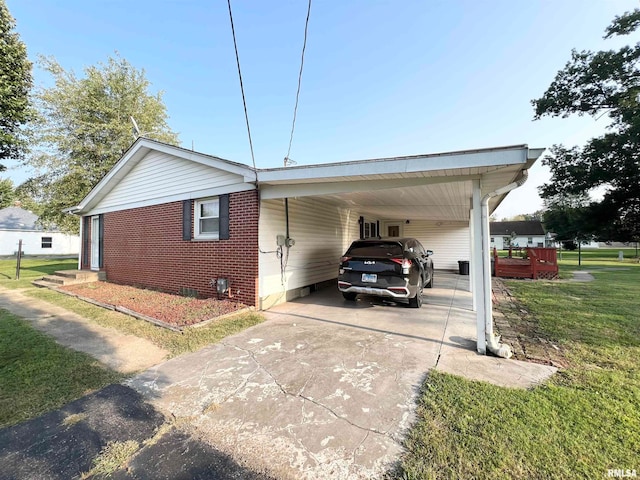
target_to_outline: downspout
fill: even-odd
[[[522,176],[516,181],[487,194],[481,199],[481,226],[483,250],[483,273],[482,278],[483,282],[485,326],[485,330],[487,349],[497,356],[504,358],[510,358],[512,354],[511,348],[507,345],[500,343],[500,336],[494,335],[493,324],[493,314],[491,292],[491,268],[490,255],[489,209],[489,200],[496,196],[505,194],[523,185],[526,181],[528,177],[528,170],[522,170]]]

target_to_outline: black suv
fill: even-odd
[[[346,300],[352,301],[356,299],[357,294],[366,294],[397,299],[408,299],[410,307],[419,308],[422,304],[423,287],[431,288],[433,284],[433,276],[434,268],[431,256],[433,252],[424,248],[419,241],[413,238],[395,238],[383,239],[355,240],[341,259],[339,268],[338,287]]]

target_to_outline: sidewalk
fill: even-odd
[[[135,373],[144,370],[165,360],[169,352],[157,346],[148,340],[131,335],[124,334],[116,330],[97,325],[79,315],[44,301],[24,295],[21,290],[13,290],[0,287],[0,308],[22,318],[30,323],[34,328],[50,335],[61,345],[86,353],[113,369],[125,374]]]

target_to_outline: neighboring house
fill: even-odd
[[[19,241],[22,240],[22,250],[24,255],[77,255],[80,251],[80,237],[76,235],[67,235],[54,228],[45,230],[37,224],[38,216],[33,213],[18,206],[12,206],[0,210],[0,255],[15,255],[18,250]]]
[[[80,204],[68,210],[81,216],[82,251],[79,260],[79,268],[102,271],[109,281],[214,297],[219,279],[228,280],[228,296],[262,309],[309,293],[325,283],[336,281],[339,259],[354,239],[370,236],[414,236],[435,253],[433,258],[436,269],[458,270],[458,260],[490,261],[481,259],[481,243],[472,240],[488,233],[488,226],[481,229],[481,203],[484,196],[492,213],[507,194],[495,191],[522,178],[543,151],[523,145],[471,151],[257,170],[245,165],[140,137]],[[490,284],[476,279],[477,291],[490,296]],[[481,263],[474,263],[471,272],[482,272]]]
[[[507,249],[511,246],[518,247],[546,247],[546,233],[540,221],[506,221],[504,222],[490,222],[490,231],[491,237],[490,242],[491,248],[495,248],[499,250]]]

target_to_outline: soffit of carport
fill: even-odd
[[[481,167],[395,174],[351,176],[331,179],[331,189],[339,191],[342,184],[346,191],[313,195],[313,191],[322,191],[322,184],[328,184],[327,179],[306,179],[302,182],[290,181],[289,186],[298,185],[290,190],[291,197],[308,196],[324,199],[342,207],[352,209],[365,216],[382,220],[398,220],[459,221],[468,222],[470,215],[470,203],[473,187],[473,180],[481,179],[483,195],[512,182],[520,175],[523,164],[498,167]],[[490,212],[495,209],[503,197],[494,197],[490,204]],[[404,181],[404,185],[387,188],[383,185],[401,185]],[[411,184],[424,181],[424,184]]]

